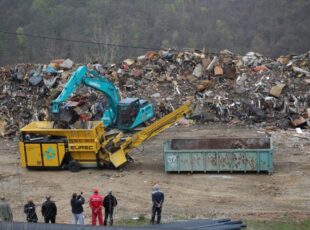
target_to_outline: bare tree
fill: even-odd
[[[118,48],[117,46],[113,46],[112,44],[118,44],[119,42],[119,33],[113,30],[112,26],[106,24],[99,20],[97,20],[97,22],[93,27],[93,31],[91,39],[91,41],[97,43],[96,48],[96,56],[100,61],[105,62],[110,62],[115,59]]]

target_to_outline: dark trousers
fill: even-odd
[[[38,219],[36,213],[32,214],[31,214],[27,216],[27,222],[32,223],[37,223]]]
[[[105,225],[107,225],[108,218],[110,218],[109,224],[112,226],[113,224],[113,213],[114,209],[113,208],[111,209],[107,209],[109,208],[105,209],[104,226]]]
[[[44,217],[44,222],[47,223],[51,222],[51,223],[55,224],[55,216],[53,217]]]
[[[30,223],[37,223],[37,220],[35,219],[28,219],[26,220]]]
[[[155,222],[155,216],[157,213],[157,222],[155,223],[159,224],[161,220],[161,214],[162,208],[160,207],[154,207],[153,205],[152,210],[152,214],[151,223],[154,224]]]

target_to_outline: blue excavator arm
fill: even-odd
[[[86,66],[79,66],[75,72],[73,72],[69,80],[66,84],[63,90],[60,95],[56,99],[52,101],[52,111],[55,115],[60,112],[60,105],[64,102],[69,99],[72,94],[76,91],[81,84],[88,86],[97,90],[105,94],[108,100],[108,103],[105,108],[105,111],[102,118],[103,123],[107,127],[116,124],[117,114],[118,110],[117,107],[120,99],[118,91],[114,85],[114,84],[110,82],[106,79],[92,70],[88,70]]]

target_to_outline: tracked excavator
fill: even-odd
[[[21,156],[21,165],[30,169],[35,168],[57,168],[68,169],[73,172],[79,171],[81,167],[94,167],[103,168],[112,166],[117,168],[131,160],[130,152],[139,146],[145,141],[158,134],[172,125],[178,120],[191,113],[192,109],[191,103],[189,100],[175,110],[138,131],[130,133],[124,134],[124,131],[133,131],[135,127],[151,119],[154,115],[153,105],[146,101],[136,98],[128,98],[121,100],[117,89],[114,85],[106,79],[95,72],[87,69],[85,66],[81,66],[73,73],[60,95],[56,99],[52,101],[52,117],[54,121],[35,121],[27,125],[20,130],[20,135],[19,148]],[[63,116],[64,110],[62,105],[81,84],[94,88],[105,94],[108,100],[104,113],[100,121],[85,121],[84,127],[59,128],[55,127],[55,122],[63,119],[67,121],[71,119],[68,115]],[[109,127],[117,128],[118,132],[109,132]]]
[[[53,121],[70,123],[73,119],[73,111],[63,105],[70,97],[81,85],[85,85],[102,93],[106,96],[108,102],[105,106],[105,109],[101,120],[106,128],[109,127],[116,128],[129,131],[146,122],[154,116],[154,112],[153,105],[147,101],[136,98],[127,98],[120,100],[119,92],[113,83],[109,81],[104,77],[98,74],[96,71],[90,70],[85,66],[80,66],[71,76],[61,93],[56,99],[52,101],[52,107],[50,116]]]

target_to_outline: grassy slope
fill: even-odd
[[[286,220],[287,221],[261,221],[252,220],[248,221],[243,221],[248,225],[247,230],[309,230],[310,228],[310,220],[309,220],[298,222]]]

